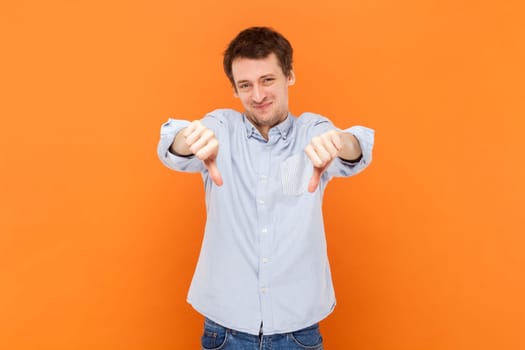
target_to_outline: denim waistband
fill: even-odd
[[[262,324],[261,327],[261,334],[257,335],[255,335],[243,332],[223,326],[220,324],[206,317],[205,318],[205,322],[208,326],[212,328],[223,329],[229,330],[232,334],[238,334],[245,335],[248,337],[259,337],[263,335],[262,333]],[[288,334],[302,331],[314,329],[319,327],[319,323],[314,324],[307,327],[289,332],[284,333],[280,333],[268,335],[264,335],[266,337],[277,337],[284,336]]]

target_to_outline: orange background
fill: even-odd
[[[297,84],[291,88],[291,111],[297,115],[307,110],[324,114],[341,127],[362,124],[376,129],[375,161],[367,171],[351,179],[335,180],[328,188],[324,204],[329,248],[338,302],[335,312],[321,324],[327,349],[462,349],[525,349],[525,251],[523,138],[525,37],[523,1],[440,0],[268,1],[29,1],[3,2],[0,6],[0,349],[198,349],[203,319],[184,301],[199,251],[205,215],[200,175],[171,172],[155,156],[160,126],[168,117],[195,119],[220,106],[241,109],[221,68],[222,52],[231,38],[248,25],[272,25],[294,44]]]

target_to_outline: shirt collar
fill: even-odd
[[[285,141],[292,126],[293,120],[293,116],[289,113],[284,121],[273,127],[269,131],[269,135],[275,133],[279,133]],[[249,120],[243,112],[243,122],[244,122],[248,138],[252,137],[254,134],[261,135],[257,129]]]

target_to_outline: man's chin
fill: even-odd
[[[261,125],[261,126],[265,125],[269,123],[271,119],[269,116],[264,113],[256,113],[252,112],[250,115],[250,119],[256,123],[257,125]]]

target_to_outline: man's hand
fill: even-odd
[[[308,191],[313,192],[317,189],[322,175],[326,170],[333,160],[334,158],[338,157],[350,161],[358,159],[361,155],[361,149],[356,137],[349,133],[344,133],[336,130],[332,130],[318,136],[313,137],[310,144],[306,145],[305,152],[312,162],[314,167],[312,176],[308,185]]]
[[[219,144],[212,130],[206,128],[199,120],[195,120],[178,134],[172,146],[176,153],[184,155],[185,154],[194,154],[198,159],[202,160],[209,173],[212,180],[217,186],[221,186],[223,182],[221,175],[216,164],[216,159],[219,148]]]
[[[321,176],[328,167],[332,161],[337,156],[343,145],[341,136],[339,132],[335,130],[331,130],[319,136],[313,137],[310,143],[305,147],[305,152],[312,162],[314,167],[312,176],[308,185],[308,191],[313,192],[315,191],[320,181]]]

